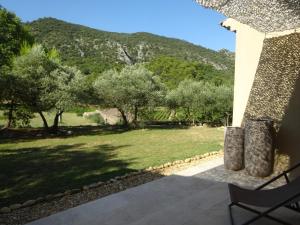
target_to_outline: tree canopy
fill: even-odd
[[[24,42],[33,43],[33,38],[29,33],[27,28],[23,25],[18,17],[13,13],[8,11],[4,8],[0,6],[0,68],[4,66],[9,66],[11,63],[11,59],[16,55],[18,55],[22,45]]]
[[[150,71],[146,69],[141,65],[137,65],[133,66],[128,66],[124,68],[119,72],[115,70],[110,70],[104,73],[95,81],[94,86],[96,92],[103,106],[116,108],[120,111],[125,125],[129,123],[128,117],[130,113],[133,118],[133,122],[137,121],[139,111],[141,107],[150,106],[154,106],[163,101],[165,93],[165,89],[159,78],[153,75]]]
[[[232,106],[232,89],[229,87],[223,85],[217,86],[211,83],[201,81],[185,80],[179,84],[177,88],[170,91],[166,97],[167,104],[171,109],[175,110],[182,109],[184,113],[184,117],[178,119],[193,122],[197,121],[204,122],[215,124],[228,124],[229,117],[231,116]]]
[[[216,52],[178,40],[161,37],[145,33],[125,34],[108,33],[70,24],[50,18],[39,20],[31,24],[33,34],[43,44],[33,44],[33,38],[17,16],[0,6],[0,100],[6,110],[5,114],[8,118],[8,127],[18,119],[28,125],[33,113],[38,113],[44,122],[44,126],[48,128],[48,122],[42,113],[54,111],[53,127],[57,129],[59,117],[67,110],[78,104],[94,104],[107,108],[117,108],[122,116],[125,126],[130,122],[136,123],[146,113],[155,112],[159,108],[169,112],[180,120],[193,122],[198,121],[216,124],[227,123],[231,116],[232,107],[233,63],[231,53],[224,51]],[[69,65],[75,65],[82,69],[83,73],[74,67]],[[60,54],[53,46],[61,50]],[[125,64],[134,64],[129,66]]]
[[[48,124],[42,112],[53,110],[57,111],[53,126],[57,128],[58,117],[69,107],[74,103],[75,95],[74,91],[80,79],[83,79],[81,72],[74,68],[61,65],[57,52],[54,50],[47,51],[40,45],[36,44],[31,47],[27,46],[22,49],[22,54],[14,59],[13,66],[12,75],[17,83],[18,85],[13,88],[17,93],[14,97],[14,101],[25,105],[33,112],[39,113],[44,122],[44,126],[48,128]]]
[[[182,80],[189,79],[199,81],[204,81],[213,83],[217,85],[228,83],[232,82],[232,78],[229,71],[220,71],[216,69],[211,65],[200,62],[194,61],[184,60],[168,56],[160,56],[152,60],[147,64],[147,68],[151,71],[156,75],[160,77],[162,81],[166,84],[168,88],[173,89],[177,87]]]
[[[26,27],[24,27],[19,18],[15,14],[8,11],[0,5],[0,101],[1,103],[5,102],[4,107],[8,110],[7,115],[9,119],[6,126],[11,126],[12,122],[13,115],[13,111],[15,107],[15,103],[12,99],[16,96],[17,92],[16,86],[18,85],[15,77],[11,76],[10,72],[12,64],[13,58],[20,54],[21,46],[25,43],[32,44],[33,40]],[[23,114],[27,110],[19,110],[18,113],[19,116],[24,118],[28,121],[30,117],[27,113]]]

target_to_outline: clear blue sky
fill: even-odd
[[[235,47],[235,34],[222,28],[219,24],[226,17],[211,10],[202,8],[192,0],[0,0],[0,4],[9,10],[14,12],[25,22],[35,20],[42,17],[52,17],[102,30],[117,32],[126,32],[128,33],[144,31],[169,37],[173,37],[185,40],[209,48],[217,50],[224,48],[234,51]]]

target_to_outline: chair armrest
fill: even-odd
[[[282,173],[276,176],[269,181],[261,185],[254,190],[260,190],[270,184],[277,180],[283,176],[287,179],[287,173],[288,173],[300,167],[300,163],[298,163],[287,170],[282,172]],[[288,180],[287,181],[288,183]]]

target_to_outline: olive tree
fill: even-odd
[[[167,102],[168,106],[172,109],[180,108],[183,110],[184,114],[184,120],[191,121],[194,123],[196,117],[199,117],[199,109],[204,107],[206,103],[206,96],[207,91],[205,86],[203,82],[199,82],[191,80],[185,80],[181,82],[180,82],[177,88],[170,91],[166,97]]]
[[[117,108],[121,115],[125,126],[127,126],[129,122],[128,117],[129,114],[133,115],[133,122],[136,123],[138,119],[139,110],[143,107],[150,106],[155,106],[164,99],[165,92],[165,88],[158,77],[155,76],[148,70],[142,65],[136,65],[132,66],[126,66],[119,72],[115,70],[111,70],[104,72],[101,76],[97,78],[94,84],[95,91],[103,106],[106,107]]]
[[[14,76],[16,81],[18,85],[14,87],[15,92],[19,94],[15,97],[16,100],[29,107],[33,112],[37,112],[41,117],[43,121],[45,128],[48,128],[48,124],[43,112],[48,111],[52,108],[51,98],[47,98],[47,95],[52,94],[56,87],[56,84],[51,73],[57,69],[58,69],[59,65],[58,60],[51,55],[53,54],[47,54],[43,47],[40,45],[34,45],[33,47],[27,46],[23,48],[21,55],[15,58],[13,65],[12,76]]]
[[[15,77],[11,76],[10,69],[11,71],[12,60],[15,56],[19,55],[21,47],[23,43],[33,44],[33,38],[29,33],[27,28],[22,24],[20,20],[15,14],[8,11],[0,5],[0,102],[3,103],[7,111],[6,114],[8,118],[8,121],[5,127],[6,128],[10,127],[13,123],[13,115],[16,108],[16,102],[14,98],[15,94],[15,90],[16,82]],[[20,114],[21,110],[17,113]],[[21,111],[25,112],[24,110]]]
[[[224,122],[227,126],[231,117],[232,109],[232,100],[233,91],[231,86],[224,86],[226,85],[217,86],[211,83],[207,82],[189,80],[184,80],[179,84],[177,88],[172,90],[167,94],[166,99],[167,104],[172,110],[181,109],[184,113],[184,120],[194,123],[196,119],[197,121],[206,122],[214,124],[221,124]]]
[[[34,45],[31,47],[25,47],[22,51],[21,55],[14,60],[12,73],[15,78],[16,83],[19,83],[14,89],[17,94],[15,99],[27,107],[33,112],[37,113],[41,116],[45,128],[49,128],[48,123],[44,115],[44,112],[55,110],[55,116],[52,128],[57,129],[58,125],[58,120],[64,111],[74,103],[76,96],[75,90],[81,82],[82,76],[79,70],[71,67],[63,66],[60,61],[56,50],[47,51],[40,45]]]
[[[225,127],[230,125],[230,120],[232,119],[233,103],[233,88],[232,86],[220,85],[215,88],[213,94],[213,98],[215,103],[212,106],[212,116],[211,120],[215,122],[213,123],[219,124],[223,123]]]
[[[65,66],[61,66],[51,73],[51,76],[55,85],[53,92],[49,92],[44,96],[45,100],[51,102],[51,109],[55,111],[55,115],[52,128],[57,129],[58,128],[59,118],[62,118],[62,114],[76,103],[78,99],[78,93],[81,91],[80,88],[83,84],[84,78],[81,72],[77,69],[73,67]]]

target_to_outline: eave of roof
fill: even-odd
[[[232,18],[257,30],[264,33],[275,32],[283,31],[293,29],[300,28],[300,0],[194,0],[205,7],[214,9],[219,12],[230,18]]]

